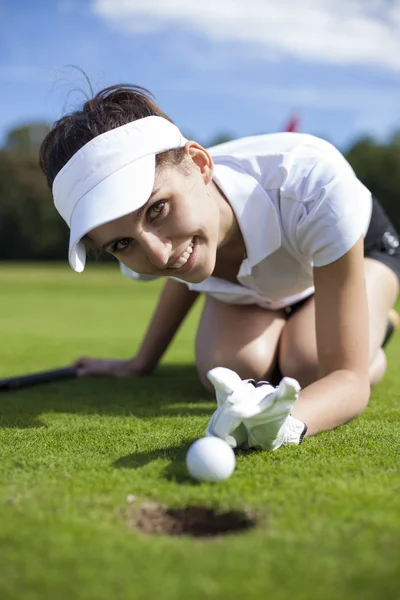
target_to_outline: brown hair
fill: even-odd
[[[149,116],[161,116],[173,122],[157,105],[152,94],[147,89],[134,85],[125,84],[108,87],[102,90],[84,103],[82,109],[67,115],[58,120],[42,142],[40,150],[40,165],[46,176],[48,185],[51,189],[57,174],[76,152],[92,139],[101,134],[130,122]],[[177,148],[157,155],[157,166],[167,163],[177,165],[181,163],[184,157],[184,148]]]

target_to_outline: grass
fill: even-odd
[[[341,428],[307,440],[300,448],[282,448],[275,453],[258,452],[238,454],[236,473],[223,484],[194,483],[185,475],[184,458],[189,444],[202,435],[215,403],[200,387],[193,364],[193,337],[200,309],[199,305],[185,324],[155,376],[132,381],[98,379],[70,381],[3,394],[0,399],[0,600],[98,600],[263,599],[399,599],[400,567],[399,383],[400,335],[388,345],[389,370],[382,384],[374,391],[368,408],[360,418]],[[159,283],[134,283],[122,277],[114,267],[91,266],[83,276],[74,275],[66,266],[2,265],[0,269],[0,377],[68,364],[81,354],[127,357],[135,353],[156,300]],[[219,509],[251,509],[260,515],[260,526],[244,533],[211,539],[143,535],[131,529],[126,513],[128,495],[135,495],[136,502],[155,500],[173,508],[198,503]]]

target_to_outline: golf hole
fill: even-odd
[[[255,520],[243,511],[218,512],[211,508],[200,506],[189,506],[182,508],[166,508],[156,503],[147,503],[137,507],[130,508],[128,513],[130,524],[134,529],[146,534],[165,534],[173,536],[186,535],[197,537],[208,537],[235,534],[253,528],[256,524]]]

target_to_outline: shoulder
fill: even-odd
[[[230,156],[234,157],[247,156],[258,154],[267,154],[282,151],[286,152],[300,144],[305,142],[308,138],[313,137],[307,134],[303,134],[291,132],[280,132],[276,133],[268,133],[238,138],[207,148],[212,156]]]
[[[256,163],[261,161],[267,166],[269,162],[278,164],[281,162],[294,151],[308,142],[314,136],[291,132],[263,134],[236,139],[212,147],[208,149],[215,162],[219,163],[225,161],[247,162],[252,160]],[[314,138],[317,144],[318,144],[318,138]]]
[[[226,164],[243,170],[256,178],[265,189],[275,189],[279,188],[288,192],[292,188],[297,189],[318,164],[320,174],[324,168],[330,172],[354,174],[349,164],[340,151],[327,141],[312,135],[292,132],[280,132],[246,137],[234,140],[208,148],[215,164]]]
[[[340,151],[327,141],[308,134],[276,133],[239,139],[211,148],[210,152],[214,160],[223,190],[229,190],[227,197],[233,201],[238,189],[253,191],[256,184],[262,191],[261,197],[273,204],[279,220],[281,229],[293,250],[313,261],[315,266],[321,266],[335,260],[348,251],[361,235],[366,233],[371,213],[371,193],[357,178],[352,168]],[[249,176],[254,185],[247,187],[242,184]]]
[[[290,216],[295,239],[300,253],[312,259],[314,266],[324,266],[335,261],[348,252],[367,231],[371,215],[372,199],[371,193],[356,176],[347,162],[323,156],[307,164],[307,169],[303,169],[302,176],[296,176],[297,163],[288,178],[282,189],[282,204]]]

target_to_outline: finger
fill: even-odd
[[[217,410],[214,421],[213,426],[214,432],[216,436],[226,440],[230,433],[234,431],[238,427],[241,422],[241,420],[230,408],[225,406],[222,410]]]
[[[75,366],[76,366],[77,370],[79,376],[95,375],[101,372],[100,366],[96,360],[88,358],[83,358],[77,362]]]
[[[278,387],[279,394],[280,398],[284,396],[290,398],[297,397],[301,389],[300,384],[294,378],[284,377],[281,381]]]
[[[88,374],[88,370],[86,366],[82,365],[76,365],[76,370],[78,377],[85,376]]]
[[[231,394],[242,381],[237,373],[227,368],[223,367],[216,367],[207,372],[207,377],[214,387],[216,391],[220,391],[226,394]]]
[[[281,381],[277,389],[277,394],[276,399],[274,404],[277,409],[279,404],[280,410],[289,412],[291,408],[298,398],[301,387],[297,381],[291,378],[285,377]]]
[[[87,365],[87,363],[91,361],[90,357],[83,356],[85,357],[80,357],[74,362],[74,366],[79,367],[83,367]]]

